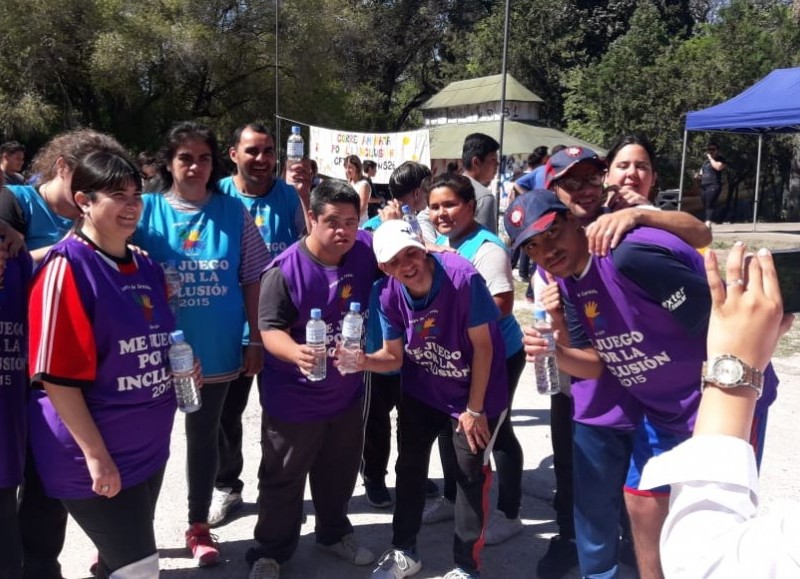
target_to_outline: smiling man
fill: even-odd
[[[533,261],[561,280],[551,282],[541,297],[560,332],[558,355],[559,368],[575,377],[597,380],[572,390],[576,409],[574,432],[575,529],[582,576],[605,579],[618,576],[617,549],[619,517],[624,488],[638,551],[641,544],[657,554],[658,536],[667,508],[668,490],[642,491],[638,488],[639,473],[648,459],[690,437],[699,399],[698,378],[705,353],[705,332],[709,309],[709,295],[701,257],[694,249],[667,232],[644,227],[632,230],[606,258],[590,254],[583,226],[585,216],[593,215],[600,202],[602,173],[594,161],[582,162],[576,154],[573,167],[554,172],[557,197],[548,191],[536,191],[517,200],[506,213],[506,228],[517,247],[523,247]],[[569,328],[561,304],[561,292],[574,307],[581,328]],[[534,356],[544,341],[529,329],[525,350]],[[652,566],[640,567],[641,577],[661,577],[657,557]],[[575,348],[581,333],[591,341],[589,347]]]
[[[274,141],[266,126],[253,122],[235,129],[228,153],[231,160],[236,166],[236,174],[218,181],[221,192],[240,200],[249,211],[272,258],[300,238],[305,229],[305,219],[302,199],[307,198],[311,175],[301,164],[293,165],[296,187],[275,176],[276,158]],[[209,516],[210,526],[218,526],[228,521],[231,514],[242,507],[243,501],[241,495],[244,484],[240,477],[243,467],[242,442],[242,415],[247,405],[253,377],[242,373],[231,384],[226,397],[220,422],[219,449],[219,464]],[[243,348],[254,347],[262,348],[260,344],[250,344],[249,327],[245,324],[243,335]]]

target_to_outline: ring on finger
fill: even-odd
[[[102,485],[100,488],[100,490],[106,492],[110,490],[110,485]]]
[[[731,280],[726,283],[727,287],[740,286],[744,286],[744,280],[740,278],[738,279]]]
[[[604,233],[604,236],[607,237],[611,237],[613,234],[614,233],[610,230],[606,230]]]

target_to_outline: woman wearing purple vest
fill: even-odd
[[[440,431],[448,425],[454,432],[452,438],[457,466],[455,508],[454,569],[446,575],[447,579],[471,579],[479,576],[491,477],[489,458],[498,429],[507,412],[508,390],[504,347],[498,324],[499,311],[481,276],[467,260],[454,253],[428,254],[407,222],[392,219],[379,227],[373,236],[373,248],[381,269],[390,276],[378,288],[383,339],[383,348],[367,356],[362,369],[379,373],[401,368],[404,394],[399,408],[398,435],[402,442],[396,468],[397,476],[392,546],[382,557],[372,577],[393,578],[411,576],[422,568],[416,545],[425,499],[425,487],[431,447]]]
[[[50,250],[34,278],[30,299],[30,370],[32,386],[37,389],[29,402],[31,448],[47,495],[59,499],[100,551],[96,577],[153,577],[158,575],[158,558],[152,521],[169,450],[169,444],[176,403],[167,362],[168,335],[174,328],[174,318],[167,304],[165,279],[160,267],[148,258],[131,252],[126,243],[142,215],[141,180],[136,166],[120,153],[94,152],[82,160],[71,175],[74,200],[82,213],[71,233]]]

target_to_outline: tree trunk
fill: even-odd
[[[787,221],[796,221],[800,220],[800,135],[793,136],[793,150],[790,168],[789,179],[789,185],[784,204]],[[795,9],[800,8],[800,0],[795,0]]]

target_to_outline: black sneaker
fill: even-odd
[[[427,479],[425,488],[426,498],[435,498],[440,496],[440,491],[438,486],[432,479]]]
[[[384,481],[370,481],[365,479],[364,482],[365,491],[367,502],[372,506],[376,508],[387,508],[393,505],[394,501],[387,488]]]
[[[577,548],[575,542],[571,540],[562,538],[556,534],[551,540],[546,553],[539,561],[537,565],[537,577],[540,579],[560,579],[566,575],[571,569],[578,565],[578,559]]]

